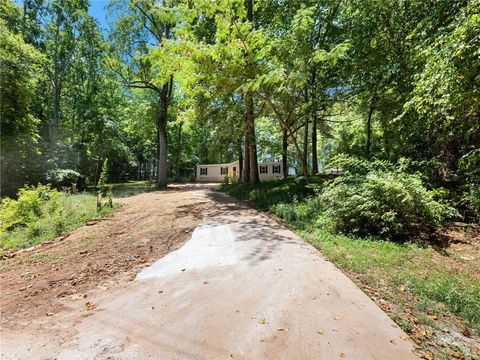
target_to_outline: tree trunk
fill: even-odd
[[[53,91],[53,113],[50,119],[48,128],[49,134],[50,146],[53,150],[55,148],[58,138],[58,131],[60,120],[60,109],[61,87],[61,75],[59,60],[60,56],[59,51],[59,43],[61,20],[60,10],[57,10],[56,18],[54,39],[55,43],[54,53],[52,61],[54,66],[53,71],[53,79],[50,79],[52,83]]]
[[[287,129],[283,128],[282,151],[282,166],[283,176],[285,179],[288,175],[287,153],[288,149],[288,134]]]
[[[312,174],[314,175],[318,174],[318,163],[317,142],[317,114],[314,114],[312,129]]]
[[[253,22],[253,0],[246,0],[245,3],[245,4],[247,11],[247,19],[251,22]]]
[[[290,126],[289,119],[283,119],[282,115],[277,110],[268,96],[265,96],[265,99],[275,114],[281,125],[285,131],[287,131],[293,142],[294,147],[296,151],[298,157],[302,164],[303,174],[306,184],[310,183],[308,177],[307,165],[304,161],[303,153],[293,131]]]
[[[373,96],[370,103],[368,116],[367,123],[367,130],[366,128],[367,135],[366,154],[367,159],[370,159],[371,155],[371,138],[372,128],[371,130],[372,125],[371,123],[373,111],[374,110],[375,96]]]
[[[248,132],[246,129],[245,134],[244,155],[244,163],[242,177],[242,181],[245,183],[250,183],[250,152],[249,139]]]
[[[247,133],[249,140],[248,142],[249,146],[250,178],[250,184],[258,184],[259,182],[258,162],[257,158],[256,145],[255,129],[254,112],[253,106],[254,106],[253,94],[249,91],[246,95],[246,113],[247,129]]]
[[[52,117],[49,123],[49,133],[50,145],[52,149],[56,146],[58,139],[58,132],[60,121],[60,112],[61,90],[61,80],[59,79],[59,75],[55,69],[53,85],[53,112]]]
[[[304,129],[304,133],[303,152],[303,164],[308,164],[308,143],[309,125],[309,121],[307,120],[305,120]]]
[[[180,176],[179,172],[180,170],[180,160],[181,148],[182,142],[181,144],[182,129],[183,123],[180,123],[178,130],[175,151],[175,175],[174,173],[175,180],[179,180]]]
[[[241,143],[240,142],[239,147],[238,157],[239,161],[238,178],[241,179],[242,179],[243,171],[243,153],[241,145]]]
[[[308,174],[308,170],[306,162],[304,162],[304,156],[297,140],[295,137],[294,133],[291,128],[287,125],[285,121],[283,121],[281,125],[286,126],[286,130],[288,131],[290,136],[292,139],[294,147],[296,151],[298,157],[301,163],[303,175],[305,179],[306,184],[308,185],[309,183]]]
[[[303,175],[305,179],[306,184],[310,183],[309,182],[308,175],[308,171],[306,162],[304,162],[304,156],[297,140],[295,137],[294,133],[290,127],[287,127],[287,131],[288,130],[290,134],[289,134],[293,141],[293,144],[298,156],[302,166],[302,169]]]
[[[258,164],[256,146],[255,128],[254,109],[254,102],[253,93],[249,91],[245,96],[246,102],[246,133],[248,141],[247,140],[248,145],[246,148],[245,155],[248,151],[249,175],[249,180],[250,184],[255,184],[259,183]],[[245,4],[247,12],[247,20],[252,24],[252,28],[254,27],[253,16],[253,0],[246,0]],[[253,64],[251,58],[245,53],[247,60],[247,66],[250,73],[253,68]],[[246,173],[248,169],[244,168],[244,173]],[[247,164],[247,159],[244,160]],[[252,74],[249,75],[253,77]]]
[[[97,191],[97,187],[101,169],[101,166],[102,162],[101,157],[98,157],[97,160],[96,168],[95,172],[94,185],[94,189],[96,193]]]
[[[290,128],[290,136],[292,137],[293,143],[298,155],[301,162],[302,169],[303,175],[305,179],[306,184],[310,183],[309,182],[308,175],[308,170],[306,162],[304,160],[304,156],[301,150],[297,140],[294,135]]]
[[[160,188],[167,188],[167,172],[168,168],[167,155],[167,128],[168,106],[168,84],[165,84],[160,94],[160,108],[159,115],[157,121],[157,133],[158,137],[157,158],[157,186]]]

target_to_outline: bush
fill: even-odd
[[[101,174],[99,178],[98,184],[97,203],[97,210],[100,210],[102,207],[102,198],[107,197],[108,199],[107,205],[113,209],[113,199],[112,186],[107,186],[108,174],[108,158],[106,158],[103,163],[102,168]]]
[[[53,185],[58,188],[72,188],[73,190],[74,184],[78,188],[79,186],[83,181],[81,174],[74,170],[70,169],[55,169],[47,172],[47,178],[46,176],[47,181]]]
[[[462,203],[467,211],[467,218],[473,219],[475,221],[480,223],[480,186],[472,184],[464,194],[463,196]]]
[[[412,234],[420,231],[436,229],[444,224],[447,219],[458,216],[458,211],[446,204],[436,200],[434,195],[442,192],[436,191],[427,191],[422,182],[421,177],[417,174],[409,174],[404,169],[405,163],[395,166],[391,163],[374,161],[370,163],[365,161],[349,158],[345,163],[343,158],[341,167],[345,173],[328,184],[320,196],[320,200],[328,215],[333,219],[336,229],[341,232],[357,234],[362,236],[369,235],[378,235],[389,238],[395,236]]]
[[[6,198],[0,203],[0,253],[13,249],[28,247],[56,237],[74,228],[83,224],[87,221],[103,215],[111,211],[106,208],[99,213],[95,208],[96,198],[93,194],[82,194],[72,195],[60,192],[47,185],[40,185],[36,187],[26,187],[18,191],[18,200]]]
[[[300,201],[294,196],[292,201],[285,203],[280,203],[273,205],[270,209],[273,213],[287,222],[296,228],[303,229],[308,228],[320,215],[321,210],[318,205],[318,198],[314,197],[310,197]]]
[[[235,184],[239,182],[237,181],[239,181],[237,177],[234,177],[226,175],[224,178],[224,179],[223,183],[228,185],[229,184]]]
[[[306,188],[302,182],[292,178],[286,178],[288,179],[283,179],[267,181],[262,182],[256,185],[247,184],[240,182],[232,184],[222,184],[219,190],[238,198],[255,201],[258,206],[263,209],[268,210],[274,205],[281,203],[291,203],[294,196],[300,201],[314,194],[313,190],[310,188]]]
[[[18,226],[25,226],[45,214],[46,215],[50,214],[55,211],[58,204],[57,201],[60,194],[57,190],[51,189],[50,185],[40,185],[37,187],[26,187],[19,190],[18,195],[18,200],[14,200],[6,197],[0,204],[0,232],[10,230]]]

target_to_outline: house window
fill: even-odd
[[[259,169],[260,174],[268,174],[268,166],[266,165],[261,165],[260,164]]]
[[[228,173],[228,167],[221,167],[221,175],[227,175]]]
[[[233,172],[236,172],[236,167],[233,167]]]
[[[207,175],[208,173],[208,168],[200,168],[200,173],[201,177],[203,175]]]
[[[281,172],[281,166],[279,165],[273,165],[272,172],[274,174],[280,174]]]

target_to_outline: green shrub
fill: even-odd
[[[226,175],[224,178],[224,179],[223,183],[226,184],[235,184],[239,182],[239,179],[236,177]]]
[[[13,249],[28,247],[56,237],[83,224],[87,221],[103,215],[111,210],[107,207],[100,212],[96,212],[96,197],[92,194],[71,194],[63,193],[53,189],[48,185],[40,185],[36,187],[26,187],[18,191],[18,200],[6,198],[0,203],[0,253]]]
[[[446,204],[436,200],[434,195],[442,192],[436,191],[427,191],[419,175],[406,173],[402,163],[398,166],[385,162],[368,162],[349,158],[342,168],[345,173],[328,184],[320,196],[320,200],[327,213],[333,220],[338,231],[357,234],[362,236],[369,235],[379,235],[387,238],[401,235],[405,235],[425,230],[433,230],[443,225],[447,219],[458,216],[458,211]]]
[[[57,190],[51,189],[50,185],[40,185],[37,187],[26,187],[19,190],[17,201],[6,197],[0,204],[0,232],[10,230],[18,226],[24,226],[38,218],[45,212],[49,214],[53,213],[56,209],[58,204],[57,201],[60,194]]]
[[[98,182],[97,203],[96,205],[97,211],[100,211],[102,207],[102,198],[107,197],[108,200],[106,204],[111,208],[113,208],[113,195],[112,186],[107,185],[108,175],[108,157],[103,162],[101,174]]]
[[[480,222],[480,186],[472,184],[464,194],[463,197],[462,202],[466,208],[468,213],[466,217],[472,219],[477,222]]]
[[[238,183],[226,184],[225,183],[220,186],[220,190],[228,194],[238,198],[255,201],[258,206],[266,210],[279,203],[291,203],[294,196],[299,200],[299,201],[315,193],[310,188],[306,188],[302,182],[293,178],[286,178],[288,179],[283,179],[267,181],[262,182],[256,185],[252,185],[239,182]]]
[[[107,158],[103,161],[101,173],[99,178],[97,186],[98,186],[98,193],[102,196],[100,197],[105,197],[107,194],[108,188],[106,184],[107,184],[108,176],[108,158]]]
[[[55,185],[62,186],[71,186],[76,183],[81,176],[80,172],[70,169],[55,169],[47,172],[46,177],[47,181]]]
[[[319,218],[321,209],[318,205],[318,198],[314,197],[309,197],[300,202],[295,195],[292,201],[279,203],[271,206],[270,211],[290,224],[294,227],[304,229],[314,224],[316,219]]]

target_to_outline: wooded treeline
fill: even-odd
[[[281,159],[307,179],[324,168],[333,156],[340,154],[397,162],[407,158],[413,171],[421,171],[432,187],[446,187],[457,193],[461,202],[464,196],[480,196],[480,0],[307,0],[303,1],[257,0],[112,0],[108,6],[110,27],[103,32],[89,13],[87,0],[25,0],[19,5],[9,0],[0,3],[1,119],[1,186],[2,196],[12,196],[21,185],[42,182],[60,183],[79,176],[90,184],[97,182],[103,160],[109,158],[109,181],[124,181],[130,179],[154,179],[161,188],[167,185],[167,179],[187,179],[193,176],[195,163],[241,161],[244,182],[258,183],[258,160]]]

